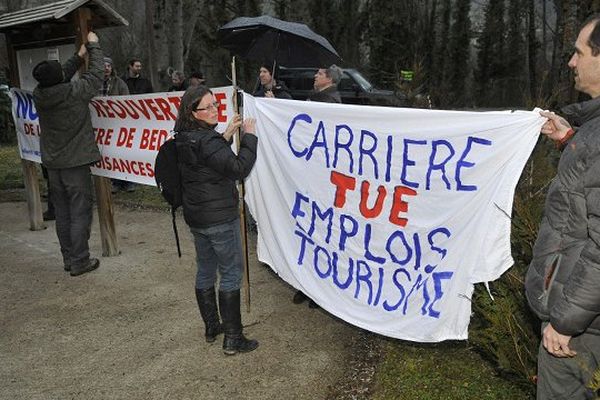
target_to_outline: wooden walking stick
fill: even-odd
[[[243,271],[243,290],[246,307],[246,311],[250,312],[251,297],[250,294],[250,282],[249,259],[246,218],[246,208],[244,199],[245,195],[244,183],[241,179],[238,183],[238,187],[240,207],[240,220],[242,237],[243,255],[244,268]],[[237,79],[236,74],[235,55],[232,59],[231,67],[232,71],[233,96],[232,98],[234,111],[239,114],[239,105],[237,99]],[[238,155],[240,150],[241,140],[241,130],[238,128],[236,136]]]

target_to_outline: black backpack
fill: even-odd
[[[177,148],[178,143],[175,134],[172,139],[167,140],[161,146],[156,157],[154,170],[156,183],[162,195],[171,207],[172,221],[177,247],[179,257],[181,257],[181,252],[179,238],[176,223],[176,209],[182,205],[182,186],[180,168],[178,161]]]

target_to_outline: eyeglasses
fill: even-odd
[[[202,108],[196,108],[195,111],[203,111],[211,109],[211,108],[218,109],[219,105],[219,103],[217,102],[212,102],[214,103],[209,103],[206,107]]]

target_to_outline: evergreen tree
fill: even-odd
[[[457,0],[454,12],[454,20],[451,31],[450,42],[449,76],[450,82],[451,97],[453,100],[453,107],[462,107],[468,104],[467,100],[469,93],[468,88],[465,87],[466,79],[470,73],[469,64],[471,29],[469,13],[471,5],[470,0]]]
[[[439,18],[439,33],[438,40],[434,42],[434,56],[432,61],[431,74],[431,79],[430,91],[434,104],[441,108],[447,107],[450,101],[448,94],[450,89],[449,86],[449,71],[447,67],[450,56],[449,51],[448,40],[451,22],[452,2],[449,0],[442,0],[442,7]],[[436,20],[435,14],[433,19]]]
[[[523,94],[527,93],[526,82],[527,82],[526,71],[525,37],[524,20],[526,13],[526,8],[523,0],[509,0],[507,23],[508,27],[506,55],[504,59],[504,69],[506,72],[503,82],[500,86],[504,89],[501,97],[502,101],[501,106],[519,106],[523,104]]]
[[[476,98],[479,105],[486,106],[492,105],[492,99],[496,97],[496,89],[495,82],[504,76],[504,63],[505,45],[504,32],[506,31],[504,21],[505,7],[504,0],[490,0],[485,8],[483,29],[477,41],[478,53],[477,70],[475,75],[477,86]]]

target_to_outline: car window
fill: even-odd
[[[369,91],[371,90],[373,86],[357,71],[356,70],[353,76],[356,81],[364,90]]]
[[[349,91],[353,90],[352,85],[353,87],[354,82],[352,78],[349,76],[347,72],[344,72],[340,81],[338,84],[338,90],[343,91]]]

